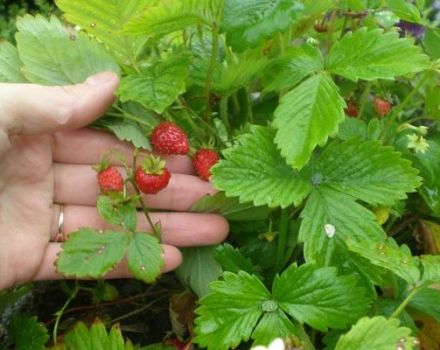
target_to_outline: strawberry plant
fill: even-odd
[[[113,228],[102,232],[86,226],[69,236],[57,261],[58,272],[80,278],[101,278],[124,258],[134,277],[148,284],[158,280],[163,265],[160,222],[153,222],[142,194],[154,194],[166,187],[171,175],[159,154],[190,158],[200,179],[211,182],[218,193],[202,197],[190,210],[195,213],[219,213],[230,221],[230,235],[226,243],[200,248],[181,248],[184,258],[171,288],[189,291],[197,299],[176,311],[171,306],[172,330],[180,339],[144,347],[222,350],[281,344],[287,349],[325,350],[378,349],[439,349],[440,293],[440,182],[440,6],[437,0],[125,0],[56,0],[62,18],[26,15],[17,19],[16,45],[5,41],[0,44],[0,81],[60,85],[77,83],[100,71],[113,71],[121,77],[114,105],[92,126],[109,131],[134,146],[133,160],[109,150],[122,166],[119,170],[103,162],[97,169],[101,194],[96,205],[100,214]],[[60,348],[74,348],[82,335],[89,343],[116,344],[119,349],[137,348],[123,338],[117,326],[107,330],[98,320],[89,329],[82,322],[69,332]],[[144,213],[152,232],[138,232],[137,211]],[[48,336],[36,325],[39,342],[34,348],[43,348]],[[62,312],[83,287],[76,286]],[[13,321],[13,337],[20,339],[19,329]],[[175,321],[184,315],[190,314],[182,324]],[[34,317],[22,322],[36,324]]]

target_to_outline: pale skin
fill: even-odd
[[[56,271],[55,262],[62,243],[55,242],[60,204],[64,204],[64,232],[65,236],[83,226],[100,229],[108,227],[100,218],[96,209],[96,202],[99,192],[95,173],[91,168],[112,148],[127,155],[127,159],[131,159],[132,147],[107,133],[85,127],[102,115],[114,100],[114,92],[118,84],[118,79],[114,74],[106,72],[90,77],[86,82],[72,86],[52,87],[29,84],[0,84],[0,290],[34,280],[60,279],[65,277]],[[178,247],[216,244],[224,239],[229,231],[227,221],[219,215],[188,213],[189,207],[204,195],[215,192],[210,183],[196,178],[190,159],[185,156],[166,156],[167,165],[172,173],[171,181],[166,189],[154,196],[144,196],[149,207],[167,211],[151,214],[153,222],[161,222],[163,232],[164,272],[172,270],[180,265],[182,258]],[[110,278],[131,277],[123,261],[105,277]],[[139,214],[139,230],[150,230],[144,215]]]

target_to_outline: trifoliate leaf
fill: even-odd
[[[299,174],[286,164],[273,143],[274,131],[267,127],[252,127],[252,133],[243,135],[239,139],[239,145],[224,151],[225,160],[221,160],[212,170],[214,177],[213,183],[217,189],[225,191],[226,195],[234,197],[238,196],[241,202],[253,202],[256,206],[265,205],[272,207],[280,206],[285,207],[293,203],[298,206],[311,190],[311,184],[302,178]]]
[[[228,243],[224,243],[224,244],[217,246],[216,250],[214,255],[216,260],[221,264],[223,271],[229,271],[234,273],[238,273],[240,271],[245,271],[251,274],[256,274],[255,268],[251,260],[244,255],[237,249]]]
[[[292,337],[292,335],[298,334],[298,330],[296,325],[284,314],[282,310],[278,309],[276,311],[270,312],[265,313],[261,318],[253,333],[252,337],[255,341],[254,340],[254,345],[266,345],[271,343],[274,339],[279,338],[284,339]]]
[[[19,58],[17,50],[13,45],[5,41],[0,43],[0,82],[7,82],[16,83],[27,82],[21,71],[22,65],[23,65]]]
[[[420,47],[416,46],[411,39],[405,38],[399,38],[398,32],[390,31],[385,33],[380,29],[369,30],[366,28],[362,28],[354,32],[347,33],[341,40],[334,44],[329,54],[327,62],[327,68],[331,73],[343,76],[354,81],[361,79],[369,81],[379,79],[393,79],[394,77],[418,72],[427,68],[429,63],[429,58],[421,52]]]
[[[265,220],[269,215],[271,210],[267,206],[256,207],[251,203],[240,203],[239,198],[230,198],[226,197],[224,192],[220,192],[214,195],[206,195],[203,197],[192,206],[190,210],[193,212],[204,213],[216,213],[221,215],[231,221],[242,221]]]
[[[405,159],[391,147],[383,146],[377,141],[360,142],[356,140],[339,143],[335,142],[325,148],[321,155],[310,165],[313,170],[312,181],[352,196],[372,205],[383,205],[388,206],[392,205],[398,200],[406,199],[406,192],[413,192],[419,186],[421,182],[416,169],[412,167],[410,161]]]
[[[195,342],[202,347],[206,347],[210,350],[224,350],[237,347],[241,341],[246,341],[250,339],[252,332],[264,310],[263,303],[268,307],[272,306],[276,308],[276,303],[272,300],[269,292],[261,281],[256,277],[243,272],[236,274],[225,272],[223,281],[216,281],[210,284],[212,292],[200,300],[200,307],[195,311],[199,315],[195,321]]]
[[[265,91],[280,91],[292,88],[302,81],[306,77],[323,69],[324,64],[322,56],[320,51],[317,47],[306,44],[300,47],[290,49],[288,52],[277,59],[273,60],[268,69],[264,72],[263,83]]]
[[[390,237],[386,242],[357,241],[357,242],[351,240],[347,241],[348,248],[352,251],[368,259],[372,263],[388,270],[400,277],[411,284],[416,284],[420,279],[419,260],[412,256],[408,247],[404,245],[399,247]]]
[[[422,281],[425,282],[431,282],[440,283],[440,255],[422,255],[420,258],[421,263],[423,271],[422,277]]]
[[[370,211],[355,201],[353,197],[323,186],[314,190],[308,199],[305,207],[301,214],[303,220],[300,227],[299,240],[304,242],[304,254],[307,261],[315,261],[319,266],[328,263],[331,259],[335,249],[338,246],[344,249],[345,242],[348,238],[357,241],[380,242],[385,238],[385,233],[377,222],[374,214]]]
[[[434,318],[440,322],[440,290],[433,288],[423,288],[412,298],[409,304],[410,307],[420,311]]]
[[[131,74],[122,78],[120,86],[117,92],[122,102],[129,101],[135,101],[140,103],[146,107],[155,111],[161,113],[174,102],[178,95],[185,91],[185,83],[187,72],[188,57],[175,56],[165,61],[154,62],[150,67],[144,69],[141,74]]]
[[[29,14],[17,20],[18,33],[16,35],[18,54],[24,65],[23,70],[25,76],[30,82],[52,85],[62,85],[83,82],[88,76],[105,71],[112,71],[119,74],[119,68],[112,57],[100,43],[91,39],[85,34],[63,26],[59,19],[52,17],[48,20],[38,14],[35,18]]]
[[[74,328],[64,336],[64,349],[101,349],[124,350],[132,350],[134,349],[130,342],[125,343],[120,329],[118,325],[113,326],[108,333],[104,324],[99,321],[95,321],[89,330],[81,321]]]
[[[336,346],[335,350],[388,350],[401,348],[402,349],[409,350],[416,349],[415,338],[410,337],[411,331],[409,328],[399,327],[399,320],[394,318],[388,320],[381,316],[371,318],[365,317],[361,319],[353,326],[349,332],[341,336]]]
[[[222,12],[222,0],[174,0],[170,3],[162,1],[155,5],[147,6],[142,14],[130,20],[124,27],[124,32],[129,34],[140,35],[163,35],[184,29],[189,26],[200,24],[211,25]]]
[[[149,140],[145,133],[142,132],[139,127],[126,121],[122,123],[109,124],[107,127],[121,140],[130,142],[137,148],[142,148],[145,150],[152,150],[151,145]]]
[[[14,349],[19,350],[42,350],[46,349],[45,345],[49,338],[47,329],[43,325],[38,322],[36,317],[31,317],[19,314],[14,316],[11,321],[9,328],[10,334],[13,340],[15,345]]]
[[[280,32],[287,30],[289,26],[299,19],[304,6],[300,1],[294,0],[276,0],[272,1],[260,0],[230,0],[225,2],[223,17],[221,26],[222,30],[226,32],[227,43],[233,47],[235,51],[243,51],[247,48],[256,46],[265,38],[269,38]]]
[[[338,88],[329,76],[325,74],[317,74],[303,82],[294,89],[282,97],[280,104],[274,113],[274,125],[277,130],[275,141],[288,163],[297,169],[301,169],[309,160],[312,152],[318,144],[321,145],[327,142],[328,137],[335,134],[338,130],[338,124],[344,120],[344,111],[345,103],[338,92]]]
[[[306,264],[299,267],[292,265],[285,270],[280,276],[275,278],[272,289],[275,300],[278,302],[280,307],[291,316],[303,323],[305,323],[321,331],[326,331],[330,328],[343,329],[350,324],[366,313],[370,305],[371,300],[366,295],[366,289],[356,286],[356,279],[350,276],[338,276],[336,268],[332,267],[316,268],[314,265]]]
[[[181,249],[183,257],[183,262],[177,270],[177,275],[184,285],[188,287],[196,293],[200,297],[201,297],[209,293],[209,284],[219,278],[222,272],[221,265],[215,260],[214,256],[215,246],[209,246],[207,247],[199,247],[185,248]]]
[[[147,233],[135,233],[132,237],[131,241],[128,247],[127,256],[128,266],[132,274],[137,278],[147,283],[152,283],[160,276],[161,270],[164,265],[163,253],[162,248],[157,238]]]
[[[118,0],[96,0],[92,1],[84,0],[77,0],[73,1],[65,0],[59,0],[56,4],[64,13],[64,17],[70,22],[80,26],[84,30],[93,35],[107,45],[122,63],[129,64],[131,60],[135,57],[140,46],[143,42],[145,38],[139,38],[131,37],[118,33],[126,22],[136,15],[146,7],[146,0],[131,0],[128,2],[122,2]]]
[[[121,261],[125,254],[128,242],[128,236],[122,233],[110,231],[106,231],[100,233],[90,228],[83,228],[78,231],[70,234],[68,239],[62,246],[62,250],[57,262],[57,270],[67,276],[84,277],[92,277],[94,278],[101,277],[114,266]]]

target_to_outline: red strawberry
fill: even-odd
[[[199,177],[205,181],[209,181],[211,174],[210,170],[212,166],[216,164],[220,158],[217,152],[211,149],[199,149],[195,154],[193,158],[193,163],[196,171]]]
[[[136,183],[139,188],[143,193],[148,194],[156,194],[167,186],[169,182],[171,175],[169,171],[165,166],[165,161],[151,155],[144,160],[143,164],[136,169],[135,176]]]
[[[98,181],[99,186],[102,193],[115,192],[121,192],[123,189],[123,179],[121,174],[115,167],[109,167],[105,169],[100,171],[99,171],[97,175]]]
[[[382,117],[388,114],[391,108],[391,103],[388,101],[381,98],[375,97],[374,100],[374,108],[377,113]]]
[[[181,350],[185,349],[185,343],[184,343],[177,339],[169,339],[163,342],[164,345],[172,346],[179,350]]]
[[[344,111],[347,116],[353,117],[357,117],[359,112],[357,105],[352,101],[351,100],[347,102],[347,106],[344,110]]]
[[[170,122],[161,122],[153,131],[150,137],[150,141],[153,146],[154,151],[161,154],[187,154],[189,150],[189,143],[188,138],[186,134],[179,126],[174,123]]]

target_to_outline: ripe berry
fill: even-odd
[[[217,152],[213,150],[209,149],[199,149],[195,154],[193,158],[193,162],[196,172],[201,179],[208,181],[211,175],[211,170],[210,172],[211,167],[217,163],[220,158]]]
[[[97,175],[98,181],[99,186],[102,193],[115,192],[121,192],[123,189],[123,179],[121,174],[115,167],[109,167],[105,169],[100,171],[99,171]]]
[[[388,114],[391,108],[391,104],[389,101],[376,97],[374,99],[374,108],[377,113],[382,117]]]
[[[174,123],[170,122],[161,122],[153,131],[150,137],[150,141],[153,146],[154,151],[161,154],[178,154],[183,155],[188,153],[189,149],[189,143],[188,138],[186,134],[179,126]]]
[[[165,161],[161,160],[159,157],[155,157],[151,155],[144,160],[143,164],[136,169],[135,176],[135,180],[137,185],[142,192],[146,194],[156,194],[167,186],[169,182],[171,175],[169,171],[165,166]]]
[[[357,117],[359,112],[357,105],[352,101],[351,100],[347,102],[347,106],[344,110],[344,111],[347,116],[353,117]]]

